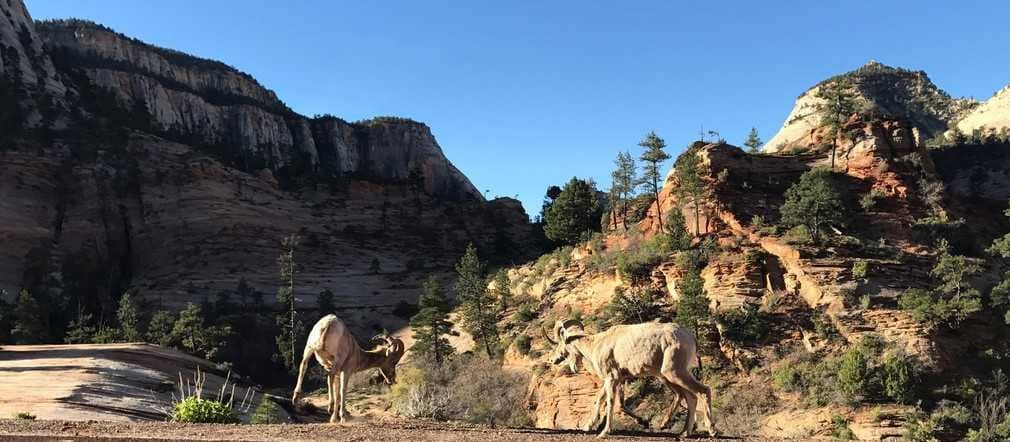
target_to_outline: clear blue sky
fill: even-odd
[[[1010,33],[1006,27],[1010,3],[964,1],[943,9],[914,1],[720,1],[716,2],[470,1],[338,1],[184,0],[154,2],[130,0],[27,0],[34,18],[85,17],[147,42],[222,61],[248,72],[303,115],[330,113],[351,121],[378,115],[404,116],[428,123],[450,160],[490,195],[519,196],[531,216],[537,213],[545,188],[574,176],[594,178],[605,190],[614,158],[619,150],[638,151],[637,142],[651,129],[666,139],[674,155],[696,136],[701,126],[716,130],[739,146],[751,125],[768,140],[782,123],[796,96],[817,81],[875,59],[889,65],[925,70],[938,85],[954,95],[986,98],[1010,81]]]

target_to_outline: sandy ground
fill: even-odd
[[[402,420],[355,422],[341,424],[243,425],[89,422],[1,420],[0,425],[0,439],[7,441],[47,441],[51,440],[88,441],[116,441],[131,440],[154,441],[351,441],[477,441],[482,442],[505,441],[595,441],[595,434],[578,432],[532,429],[497,429],[479,426],[452,423]],[[619,432],[608,439],[615,440],[656,441],[673,439],[674,435],[666,433],[637,433]],[[776,439],[720,439],[725,440],[776,442]],[[714,440],[704,438],[692,440]]]

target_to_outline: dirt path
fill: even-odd
[[[442,422],[412,421],[407,420],[356,422],[337,425],[323,424],[269,425],[235,425],[99,422],[43,421],[21,421],[0,419],[0,439],[7,441],[150,441],[313,441],[386,441],[397,442],[420,441],[467,441],[484,442],[507,441],[595,441],[595,435],[586,433],[533,429],[496,429],[480,426]],[[635,441],[670,441],[673,434],[620,432],[609,439]],[[721,439],[717,439],[761,442],[776,442],[774,439]]]

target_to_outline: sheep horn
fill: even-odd
[[[572,326],[579,326],[580,328],[584,328],[584,326],[581,320],[575,319],[568,319],[562,323],[562,329],[566,329]]]
[[[558,342],[550,337],[549,333],[547,331],[544,327],[542,323],[540,327],[544,337],[547,341],[556,346]]]

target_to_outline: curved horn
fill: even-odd
[[[387,341],[388,337],[384,334],[377,334],[370,339],[369,342],[383,341]]]
[[[581,320],[575,319],[568,319],[563,322],[562,325],[563,328],[566,329],[572,326],[579,326],[580,328],[584,328],[584,326]]]
[[[542,323],[540,327],[543,335],[545,339],[549,342],[554,345],[557,345],[558,343],[557,341],[551,338],[545,327],[544,327]]]

